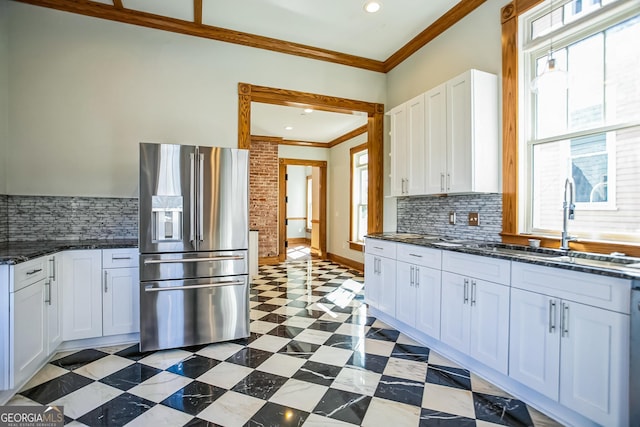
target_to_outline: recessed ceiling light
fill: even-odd
[[[303,112],[308,114],[313,112],[313,109],[311,108],[306,108],[303,110],[305,111]]]
[[[292,126],[291,126],[285,126],[285,130],[289,131],[294,129],[293,128]]]
[[[381,3],[377,1],[367,1],[364,5],[364,10],[369,13],[373,13],[378,12],[381,8]]]

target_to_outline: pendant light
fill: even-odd
[[[549,49],[545,66],[541,73],[532,79],[530,86],[532,92],[538,93],[539,89],[543,87],[551,89],[553,91],[565,90],[567,86],[567,75],[566,71],[560,68],[554,57],[553,42],[552,38],[550,38]],[[553,1],[550,0],[550,9],[549,13],[550,31],[552,31],[553,25]]]

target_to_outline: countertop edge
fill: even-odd
[[[0,265],[16,265],[40,257],[50,255],[67,250],[113,249],[120,248],[138,248],[138,243],[137,239],[112,239],[108,240],[89,240],[67,241],[31,241],[7,242],[0,245]]]

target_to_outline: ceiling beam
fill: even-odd
[[[199,25],[202,24],[203,0],[194,0],[194,23]]]
[[[80,2],[64,0],[16,0],[21,2],[38,6],[135,25],[226,42],[319,60],[380,72],[384,71],[384,62],[292,42],[206,25],[129,9],[120,9],[115,6],[94,2]]]
[[[368,124],[366,124],[349,132],[333,140],[328,143],[328,147],[331,148],[341,143],[349,140],[355,137],[365,133],[368,131]]]
[[[386,74],[421,48],[451,27],[486,1],[487,0],[462,0],[443,15],[432,24],[384,61],[384,71]]]

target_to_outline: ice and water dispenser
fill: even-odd
[[[152,216],[153,238],[154,243],[164,241],[178,241],[182,240],[183,221],[183,196],[162,196],[154,195],[152,198]]]

